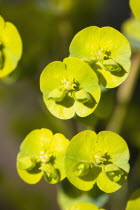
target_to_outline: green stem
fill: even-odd
[[[116,132],[116,133],[120,133],[122,128],[123,124],[127,111],[128,104],[130,103],[133,93],[134,90],[137,82],[138,77],[139,78],[138,74],[139,75],[140,57],[140,53],[139,53],[132,55],[132,64],[130,73],[128,79],[118,88],[117,97],[117,104],[115,108],[114,112],[107,126],[106,130],[110,130]]]

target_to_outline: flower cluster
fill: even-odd
[[[79,189],[82,190],[87,191],[91,189],[96,182],[98,186],[102,191],[109,193],[113,192],[119,189],[124,183],[127,177],[129,170],[129,166],[128,162],[129,158],[129,151],[126,142],[118,135],[110,131],[101,131],[98,135],[94,132],[89,130],[84,131],[74,136],[70,142],[61,134],[57,134],[53,135],[51,131],[47,129],[42,129],[38,130],[35,130],[29,133],[21,145],[19,153],[17,157],[17,169],[20,177],[26,182],[31,184],[35,184],[40,180],[43,175],[46,181],[51,184],[55,184],[63,179],[67,176],[70,182]]]
[[[46,105],[49,111],[55,116],[61,119],[69,119],[73,117],[75,113],[80,117],[85,117],[93,113],[99,102],[100,96],[100,85],[101,85],[107,88],[113,88],[121,84],[127,77],[129,73],[131,63],[130,61],[131,51],[129,43],[125,37],[120,32],[115,29],[110,27],[105,27],[101,28],[94,26],[92,26],[84,29],[75,35],[70,45],[70,57],[63,60],[63,62],[57,61],[50,63],[43,71],[41,75],[40,82],[40,87],[43,94],[43,98]]]

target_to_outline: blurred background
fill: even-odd
[[[43,180],[35,185],[29,185],[23,182],[17,174],[16,167],[16,156],[19,150],[19,146],[23,139],[31,130],[44,127],[52,130],[54,133],[59,132],[63,133],[69,139],[78,132],[87,129],[92,129],[98,132],[105,129],[114,109],[117,88],[109,90],[104,90],[102,96],[100,104],[94,114],[85,119],[74,118],[74,119],[65,121],[57,119],[48,112],[43,102],[41,93],[39,87],[39,80],[40,74],[46,65],[51,62],[57,60],[62,60],[69,55],[69,45],[74,35],[80,30],[91,25],[102,26],[111,26],[121,31],[121,25],[131,14],[128,0],[47,0],[0,0],[0,13],[6,21],[12,22],[17,28],[21,36],[23,43],[23,55],[15,71],[10,75],[0,81],[0,210],[57,210],[64,209],[64,203],[75,202],[75,199],[83,200],[87,200],[101,206],[108,208],[108,210],[120,210],[125,208],[127,198],[136,188],[140,187],[140,153],[140,125],[139,121],[140,111],[140,102],[139,98],[140,86],[140,82],[138,78],[131,102],[127,108],[127,113],[121,129],[121,135],[126,140],[129,145],[131,156],[131,170],[128,181],[122,189],[117,192],[110,195],[104,194],[97,189],[97,187],[87,194],[75,189],[67,180],[58,185],[49,185]]]

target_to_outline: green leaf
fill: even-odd
[[[43,98],[46,105],[49,111],[55,116],[61,119],[69,119],[73,117],[76,113],[78,116],[83,117],[90,115],[95,109],[99,101],[100,97],[100,91],[101,93],[100,87],[98,83],[98,79],[96,75],[89,66],[89,65],[82,61],[78,59],[74,58],[67,58],[62,62],[64,63],[56,61],[49,64],[43,71],[40,78],[40,88],[43,94]]]
[[[79,189],[85,191],[91,190],[96,181],[99,188],[103,191],[109,193],[113,192],[119,189],[123,185],[126,180],[129,169],[129,163],[128,165],[129,157],[129,151],[126,142],[118,135],[110,131],[103,131],[96,135],[96,133],[92,131],[87,130],[82,132],[81,132],[75,136],[71,140],[66,152],[65,161],[65,165],[66,173],[67,177],[71,183]]]
[[[88,63],[93,69],[97,73],[100,82],[104,87],[111,88],[115,87],[121,84],[127,77],[130,69],[130,65],[131,63],[130,61],[131,51],[129,43],[125,37],[120,32],[115,29],[110,27],[106,27],[100,28],[95,26],[91,26],[91,27],[86,28],[76,34],[71,43],[70,48],[70,57],[75,57],[80,59]],[[105,66],[102,64],[105,63]]]
[[[133,18],[129,18],[129,19],[125,21],[122,25],[122,31],[124,34],[128,39],[130,43],[133,50],[134,51],[140,51],[140,21],[136,20],[138,19]]]
[[[138,210],[140,206],[140,188],[138,189],[133,193],[132,194],[128,202],[127,203],[126,210]]]
[[[39,130],[34,130],[28,134],[24,141],[22,143],[20,149],[20,151],[17,157],[17,169],[20,176],[25,182],[32,184],[37,183],[41,178],[43,174],[45,179],[48,183],[54,184],[60,181],[65,178],[64,159],[66,149],[69,143],[69,141],[61,134],[57,134],[53,135],[51,131],[47,129],[37,129]]]
[[[130,0],[130,6],[132,10],[133,13],[138,20],[140,20],[140,4],[139,0]]]
[[[1,15],[0,17],[0,35],[1,33],[0,40],[0,78],[4,77],[11,73],[16,67],[20,58],[21,58],[22,50],[22,42],[19,34],[16,28],[13,24],[9,22],[5,22]]]

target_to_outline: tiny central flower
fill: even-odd
[[[104,164],[107,160],[107,159],[104,154],[103,156],[101,152],[97,152],[94,156],[93,154],[93,161],[95,165],[97,165]]]
[[[76,84],[73,82],[67,81],[69,80],[64,79],[63,81],[62,79],[62,85],[64,89],[64,90],[68,91],[75,90]]]
[[[94,51],[92,54],[93,58],[92,56],[92,61],[97,62],[101,62],[102,63],[105,59],[109,58],[110,52],[109,50],[106,50],[102,48],[98,48],[100,49]]]
[[[49,154],[47,154],[43,151],[41,151],[38,158],[40,162],[41,160],[42,163],[46,163],[50,161],[51,155]]]

